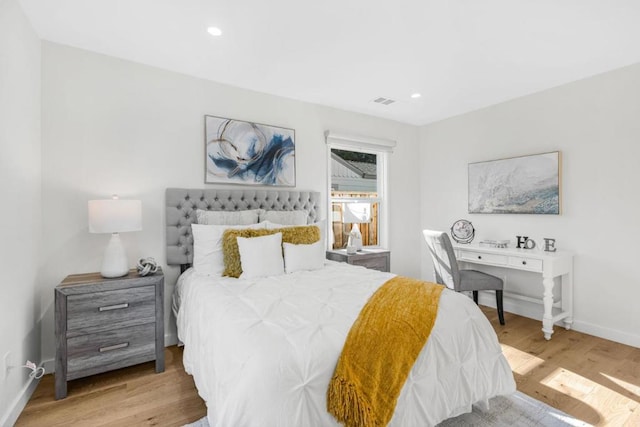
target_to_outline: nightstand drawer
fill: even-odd
[[[156,355],[155,338],[155,322],[132,327],[112,330],[98,333],[78,336],[67,340],[67,380],[70,380],[148,361],[154,360]]]
[[[115,325],[123,327],[145,323],[154,322],[156,314],[155,299],[155,286],[144,286],[111,291],[99,292],[67,296],[67,328],[69,332],[78,331],[93,327]]]
[[[369,269],[377,270],[382,271],[388,271],[387,261],[387,257],[373,257],[369,258],[365,258],[357,259],[359,258],[350,259],[349,262],[351,264],[365,267]]]

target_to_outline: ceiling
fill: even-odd
[[[256,91],[391,119],[416,125],[425,124],[635,63],[640,62],[640,0],[328,0],[320,1],[284,0],[19,0],[38,35],[43,39]],[[206,32],[208,26],[218,26],[224,34],[214,38]],[[397,101],[386,106],[372,101],[379,96]],[[412,93],[421,93],[421,98],[411,99]]]

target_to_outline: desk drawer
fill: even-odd
[[[148,361],[155,359],[155,322],[132,327],[118,329],[92,334],[78,336],[67,340],[67,380],[70,380]]]
[[[460,250],[459,253],[459,260],[462,261],[474,262],[483,263],[489,263],[499,265],[508,265],[508,257],[503,255],[495,254],[484,253],[480,253],[472,251]]]
[[[520,269],[524,269],[538,272],[542,272],[543,266],[543,260],[539,259],[525,257],[521,257],[509,256],[509,265]]]
[[[72,331],[100,326],[115,325],[122,327],[155,321],[155,286],[145,286],[109,291],[67,296],[67,330]]]

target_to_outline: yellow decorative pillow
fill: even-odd
[[[237,237],[243,237],[247,238],[263,236],[278,233],[282,233],[282,242],[297,244],[309,244],[314,243],[320,240],[320,231],[319,227],[313,225],[311,226],[299,226],[271,229],[229,229],[224,232],[222,240],[223,244],[223,253],[225,269],[222,275],[238,278],[242,273],[242,269],[240,256],[237,241]]]

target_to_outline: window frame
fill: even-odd
[[[348,202],[357,201],[378,203],[378,244],[364,247],[367,248],[388,248],[388,240],[389,219],[388,210],[388,172],[389,156],[392,152],[397,142],[389,140],[368,137],[347,135],[327,131],[325,135],[327,148],[327,212],[332,213],[332,202]],[[377,198],[332,198],[332,184],[331,153],[332,149],[338,149],[377,155],[376,163],[377,167]],[[327,249],[332,250],[331,232],[332,228],[331,218],[327,217]]]

